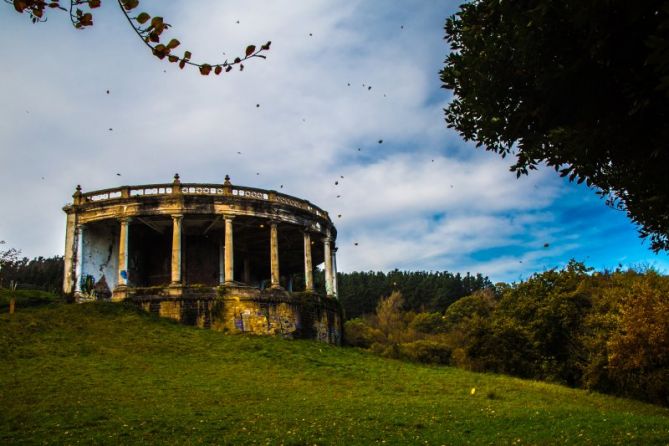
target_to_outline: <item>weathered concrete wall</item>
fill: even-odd
[[[92,284],[98,297],[106,298],[105,291],[111,292],[116,286],[118,281],[118,261],[119,243],[117,231],[112,231],[108,227],[104,226],[89,225],[84,232],[83,245],[83,252],[82,275],[84,279],[88,276],[93,277]],[[82,289],[82,291],[90,291]]]
[[[173,319],[185,324],[232,333],[249,333],[263,335],[276,335],[288,338],[314,339],[337,345],[341,345],[343,324],[338,301],[313,294],[300,294],[292,295],[283,291],[276,291],[261,292],[254,289],[255,297],[241,296],[229,292],[222,296],[208,294],[191,294],[178,297],[172,297],[156,295],[150,296],[136,296],[130,300],[147,312]]]

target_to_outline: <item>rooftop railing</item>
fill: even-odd
[[[130,186],[125,186],[82,193],[80,185],[73,196],[75,205],[79,205],[93,202],[97,203],[111,200],[138,197],[147,197],[181,195],[191,195],[224,196],[278,203],[307,211],[320,217],[327,218],[328,213],[308,201],[274,191],[256,188],[232,185],[227,174],[224,184],[196,183],[181,183],[177,173],[173,182],[165,184],[153,184]]]

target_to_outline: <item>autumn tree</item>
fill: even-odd
[[[451,51],[441,72],[444,87],[453,91],[453,99],[445,111],[447,125],[458,131],[462,137],[504,157],[514,158],[510,169],[520,176],[544,163],[570,179],[595,187],[609,204],[627,212],[630,219],[639,225],[641,236],[650,238],[652,248],[656,251],[669,249],[669,138],[669,0],[634,2],[623,0],[597,1],[564,0],[560,1],[544,0],[512,1],[477,0],[461,5],[458,13],[446,20],[445,31]]]
[[[216,75],[230,71],[236,66],[241,72],[244,68],[244,62],[252,58],[267,58],[263,53],[270,49],[271,41],[261,45],[248,45],[245,49],[243,55],[236,56],[232,61],[226,60],[216,63],[192,61],[192,53],[188,50],[177,54],[176,50],[182,43],[174,37],[163,41],[163,33],[172,27],[160,16],[153,16],[146,11],[138,12],[140,0],[116,0],[120,10],[134,31],[155,57],[177,64],[182,69],[187,66],[197,68],[202,75],[209,75],[212,71]],[[101,6],[103,0],[70,0],[66,7],[61,4],[61,0],[5,0],[6,3],[11,4],[18,13],[26,13],[34,24],[46,21],[49,9],[68,13],[73,26],[78,29],[83,29],[93,26],[93,11]]]

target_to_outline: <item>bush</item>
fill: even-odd
[[[409,328],[423,334],[440,334],[446,332],[446,326],[443,315],[440,313],[437,312],[433,313],[417,313],[409,325]]]
[[[431,340],[418,340],[416,341],[399,344],[399,358],[411,361],[425,363],[450,364],[452,352],[450,347],[444,343]]]
[[[380,330],[370,326],[367,322],[360,318],[356,318],[348,321],[344,324],[345,341],[347,345],[364,348],[369,348],[376,342],[380,342],[384,339],[384,335]]]

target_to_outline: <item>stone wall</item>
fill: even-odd
[[[231,333],[249,333],[263,335],[274,335],[286,338],[314,339],[337,345],[341,345],[343,324],[340,305],[337,300],[324,297],[314,293],[291,293],[281,290],[233,289],[221,288],[218,293],[186,293],[181,296],[151,295],[136,295],[128,299],[146,311],[164,317],[173,319],[185,324]]]

